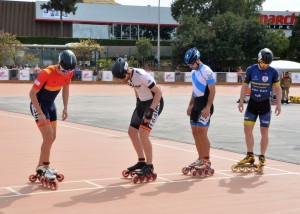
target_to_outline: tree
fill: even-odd
[[[90,39],[85,39],[87,40],[80,40],[80,43],[75,43],[71,44],[70,48],[73,51],[77,58],[77,61],[85,62],[85,61],[96,61],[96,59],[94,60],[93,59],[94,56],[94,59],[97,51],[102,51],[103,49],[103,47],[98,43],[94,40]],[[85,64],[84,62],[83,64]]]
[[[136,43],[137,50],[138,54],[139,57],[138,57],[142,63],[142,66],[144,66],[147,58],[151,55],[152,51],[152,45],[150,41],[150,39],[146,38],[140,38]]]
[[[54,10],[60,11],[60,22],[61,30],[60,28],[61,33],[61,37],[63,37],[63,23],[62,18],[63,12],[67,13],[71,13],[71,11],[74,15],[76,13],[77,7],[75,6],[77,3],[81,3],[84,1],[80,0],[50,0],[46,3],[41,4],[41,9]]]
[[[247,0],[249,1],[241,0],[225,0],[227,1],[221,0],[174,0],[171,6],[171,13],[173,18],[179,23],[183,16],[189,15],[188,16],[196,17],[202,22],[207,22],[211,21],[212,17],[229,12],[231,12],[242,17],[249,18],[257,15],[260,8],[262,4],[265,0]]]
[[[289,58],[292,60],[296,60],[294,61],[300,62],[300,14],[299,16],[296,23],[294,24],[292,32],[292,37],[291,35],[290,40],[289,53],[290,53]]]
[[[5,30],[0,30],[0,65],[5,64],[5,61],[11,59],[15,62],[12,63],[18,64],[20,62],[18,61],[21,56],[20,53],[20,51],[24,51],[26,49],[19,40],[16,39],[16,35],[13,35],[4,31]]]

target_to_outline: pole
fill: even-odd
[[[157,56],[158,70],[160,67],[160,0],[158,2],[158,26],[157,41]]]

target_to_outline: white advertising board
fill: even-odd
[[[164,72],[164,82],[175,82],[175,73],[173,72]]]
[[[291,73],[292,83],[300,83],[300,73]]]
[[[30,78],[29,69],[21,69],[23,70],[19,70],[19,80],[30,80]]]
[[[9,80],[9,73],[8,69],[2,69],[1,67],[0,72],[0,80]]]
[[[82,81],[92,81],[92,74],[93,72],[89,70],[83,70],[82,73]]]
[[[111,71],[103,71],[102,74],[102,81],[113,81],[113,76]]]
[[[237,82],[237,73],[228,72],[226,75],[226,82],[235,83]]]

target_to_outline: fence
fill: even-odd
[[[173,71],[167,72],[153,71],[149,71],[150,75],[154,77],[154,78],[158,83],[162,83],[183,82],[192,82],[191,77],[191,72],[186,72],[176,73]],[[113,82],[114,80],[113,76],[111,71],[99,71],[97,76],[93,76],[93,70],[84,70],[77,73],[74,73],[73,77],[73,81],[92,82],[92,81],[103,82]],[[37,75],[29,73],[29,69],[23,69],[19,70],[13,69],[6,69],[0,68],[0,81],[18,80],[23,81],[27,81],[34,80]],[[233,72],[215,72],[214,75],[217,83],[238,83],[238,78],[237,73]],[[300,84],[300,72],[289,72],[292,79],[293,84]],[[242,75],[242,80],[244,80],[245,74],[244,72]]]

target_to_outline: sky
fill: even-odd
[[[287,11],[285,10],[296,12],[300,12],[300,0],[266,0],[264,4],[263,5],[263,10],[266,11]],[[116,2],[123,5],[128,5],[145,6],[149,5],[154,6],[158,6],[158,4],[159,0],[115,0],[115,2]],[[170,7],[170,6],[173,1],[174,0],[160,0],[160,6],[163,7]],[[18,1],[29,1],[34,2],[37,0],[15,0]]]

